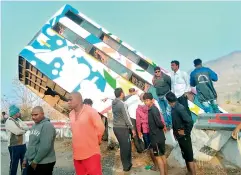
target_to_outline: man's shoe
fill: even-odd
[[[132,163],[129,168],[125,169],[122,170],[126,172],[127,172],[131,170],[132,166]]]

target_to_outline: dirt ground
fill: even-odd
[[[148,153],[138,154],[133,147],[132,161],[133,167],[131,171],[127,173],[122,173],[122,166],[120,161],[120,157],[119,150],[107,150],[107,142],[103,142],[101,145],[102,155],[102,159],[103,175],[158,175],[160,173],[149,170],[145,170],[145,166],[152,165],[151,161],[149,157]],[[55,145],[57,160],[54,171],[53,175],[75,175],[74,170],[72,158],[71,140],[67,139],[62,139],[60,140],[56,140]],[[196,162],[197,171],[197,175],[240,175],[241,171],[233,166],[224,166],[224,164],[228,165],[220,156],[207,163],[203,162]],[[9,156],[6,142],[1,142],[1,175],[8,175],[9,160]],[[180,168],[169,167],[168,174],[171,175],[185,175],[187,170]],[[170,148],[166,148],[167,155],[171,154],[170,153]],[[21,174],[19,170],[18,175]]]
[[[197,175],[241,175],[241,170],[236,167],[235,167],[224,160],[222,159],[221,155],[214,158],[214,159],[209,162],[203,162],[197,161],[196,164]],[[120,155],[118,150],[116,153],[116,163],[114,169],[115,169],[114,174],[115,175],[159,175],[159,172],[155,172],[150,170],[146,170],[144,166],[151,165],[152,165],[152,162],[148,154],[149,153],[146,153],[138,154],[132,146],[132,159],[133,167],[131,171],[127,173],[123,173],[122,170],[122,166],[120,160]],[[171,175],[186,175],[187,172],[185,168],[181,168],[171,167],[169,165],[168,170],[168,174]],[[167,146],[166,147],[166,156],[167,156],[171,153],[171,148]]]

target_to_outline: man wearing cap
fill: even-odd
[[[23,123],[21,119],[19,118],[21,117],[20,110],[17,106],[13,105],[9,107],[9,117],[7,120],[5,124],[5,127],[8,133],[9,137],[8,143],[8,147],[10,155],[10,167],[9,174],[12,175],[16,175],[17,173],[18,168],[19,160],[22,165],[24,157],[26,151],[25,136],[25,132],[29,129],[27,125]]]
[[[197,95],[198,99],[202,104],[204,107],[204,111],[207,113],[212,113],[210,112],[218,113],[220,112],[217,103],[217,94],[215,89],[213,85],[213,80],[214,82],[218,81],[218,75],[213,71],[209,68],[205,67],[202,66],[202,60],[198,58],[199,59],[195,59],[194,62],[195,69],[191,72],[190,77],[190,84],[192,87],[196,87]]]

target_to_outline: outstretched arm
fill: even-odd
[[[241,123],[238,125],[237,126],[235,129],[232,133],[232,137],[235,139],[237,139],[238,133],[240,132],[241,128]]]

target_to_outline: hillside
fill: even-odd
[[[218,101],[221,106],[229,112],[241,112],[241,51],[237,51],[230,54],[211,61],[205,63],[205,66],[209,67],[217,73],[219,77],[219,80],[215,85],[218,95]]]

